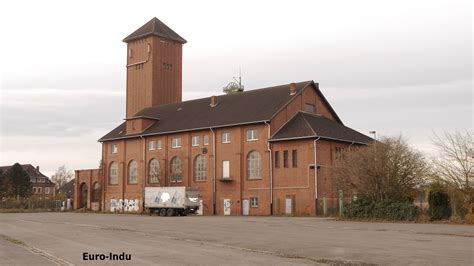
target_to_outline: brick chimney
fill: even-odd
[[[210,105],[211,107],[215,107],[218,103],[217,98],[216,96],[211,96],[211,101]]]
[[[290,95],[294,95],[296,92],[296,84],[294,83],[290,83],[289,85],[289,89]]]

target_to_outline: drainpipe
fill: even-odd
[[[268,126],[267,149],[267,151],[269,151],[269,179],[270,186],[269,184],[270,190],[270,215],[273,215],[273,175],[272,166],[273,168],[272,160],[272,156],[271,143],[269,142],[270,136],[270,124],[267,122],[264,123]]]
[[[216,139],[214,130],[211,127],[210,130],[212,132],[213,138],[213,215],[217,214],[216,213]]]
[[[145,197],[144,192],[144,188],[147,181],[147,171],[146,166],[147,168],[146,155],[146,150],[147,146],[146,145],[146,141],[144,137],[142,136],[139,137],[143,140],[143,156],[142,154],[143,162],[143,170],[144,174],[143,176],[142,191],[142,212],[144,212],[144,201]]]
[[[313,143],[314,145],[314,170],[315,188],[315,213],[317,216],[317,212],[318,194],[318,188],[317,167],[317,147],[316,143],[320,138],[321,137],[317,137],[314,141]]]

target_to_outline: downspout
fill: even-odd
[[[143,140],[143,156],[142,154],[143,162],[143,173],[144,171],[142,186],[142,212],[144,212],[145,211],[144,206],[145,195],[144,194],[144,188],[146,184],[147,180],[147,173],[146,168],[147,164],[146,159],[146,150],[147,146],[146,145],[146,140],[141,136],[139,137]]]
[[[273,173],[272,169],[273,165],[272,160],[272,153],[270,140],[271,128],[270,124],[267,122],[264,123],[268,126],[267,149],[267,151],[269,151],[269,179],[270,186],[269,184],[270,192],[270,215],[273,215]]]
[[[216,139],[214,130],[211,127],[210,130],[212,132],[213,138],[213,215],[217,214],[216,213]]]
[[[317,147],[316,143],[320,138],[321,137],[317,137],[314,141],[313,143],[314,145],[314,170],[315,188],[315,213],[317,216],[317,212],[318,194],[318,188],[317,167]]]

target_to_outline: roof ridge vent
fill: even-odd
[[[292,95],[296,94],[296,84],[294,83],[290,83],[289,85],[289,89],[290,95]]]

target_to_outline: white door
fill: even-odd
[[[198,202],[200,203],[199,208],[197,212],[197,215],[203,215],[203,201],[201,200]]]
[[[224,215],[231,215],[231,200],[229,199],[224,199]]]
[[[292,199],[290,198],[286,198],[285,205],[285,214],[287,215],[291,215],[292,213]]]
[[[243,214],[244,216],[248,216],[249,214],[249,201],[250,200],[246,199],[242,201],[243,207]]]

